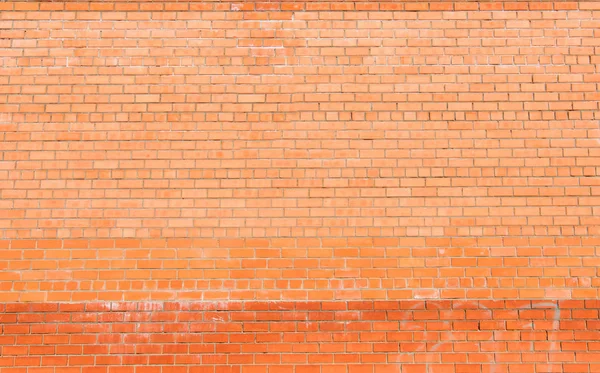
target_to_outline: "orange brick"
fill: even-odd
[[[154,371],[233,373],[353,372],[597,371],[597,320],[600,190],[598,186],[600,123],[598,86],[598,2],[550,1],[214,1],[139,1],[85,2],[0,2],[0,213],[0,356],[0,365],[7,371],[123,372]],[[181,321],[178,317],[185,310],[195,309]]]

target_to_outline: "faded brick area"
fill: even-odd
[[[0,2],[0,372],[13,373],[198,373],[451,373],[599,372],[600,191],[600,1],[563,2],[277,1],[108,1]]]

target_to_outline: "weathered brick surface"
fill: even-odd
[[[600,230],[600,2],[399,1],[118,1],[0,2],[0,373],[136,373],[141,372],[238,373],[599,372]]]
[[[342,373],[515,372],[596,372],[600,369],[598,301],[531,302],[527,301],[430,301],[382,302],[361,301],[357,302],[278,302],[167,303],[7,304],[3,306],[0,368],[2,372],[98,372],[281,373],[312,373],[331,372]]]

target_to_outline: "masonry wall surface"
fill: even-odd
[[[372,373],[467,372],[600,372],[600,2],[539,2],[283,1],[267,2],[191,1],[13,2],[0,2],[0,372]]]

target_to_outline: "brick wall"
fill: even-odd
[[[310,373],[333,372],[343,373],[514,372],[597,372],[600,368],[600,336],[599,301],[454,301],[246,302],[83,303],[3,304],[0,366],[7,372],[40,372],[155,372],[226,373],[242,372],[259,373]]]
[[[495,373],[600,371],[600,292],[600,2],[417,2],[399,1],[335,1],[255,2],[203,1],[1,2],[0,13],[0,372],[135,373],[139,372],[290,373],[474,372]]]

